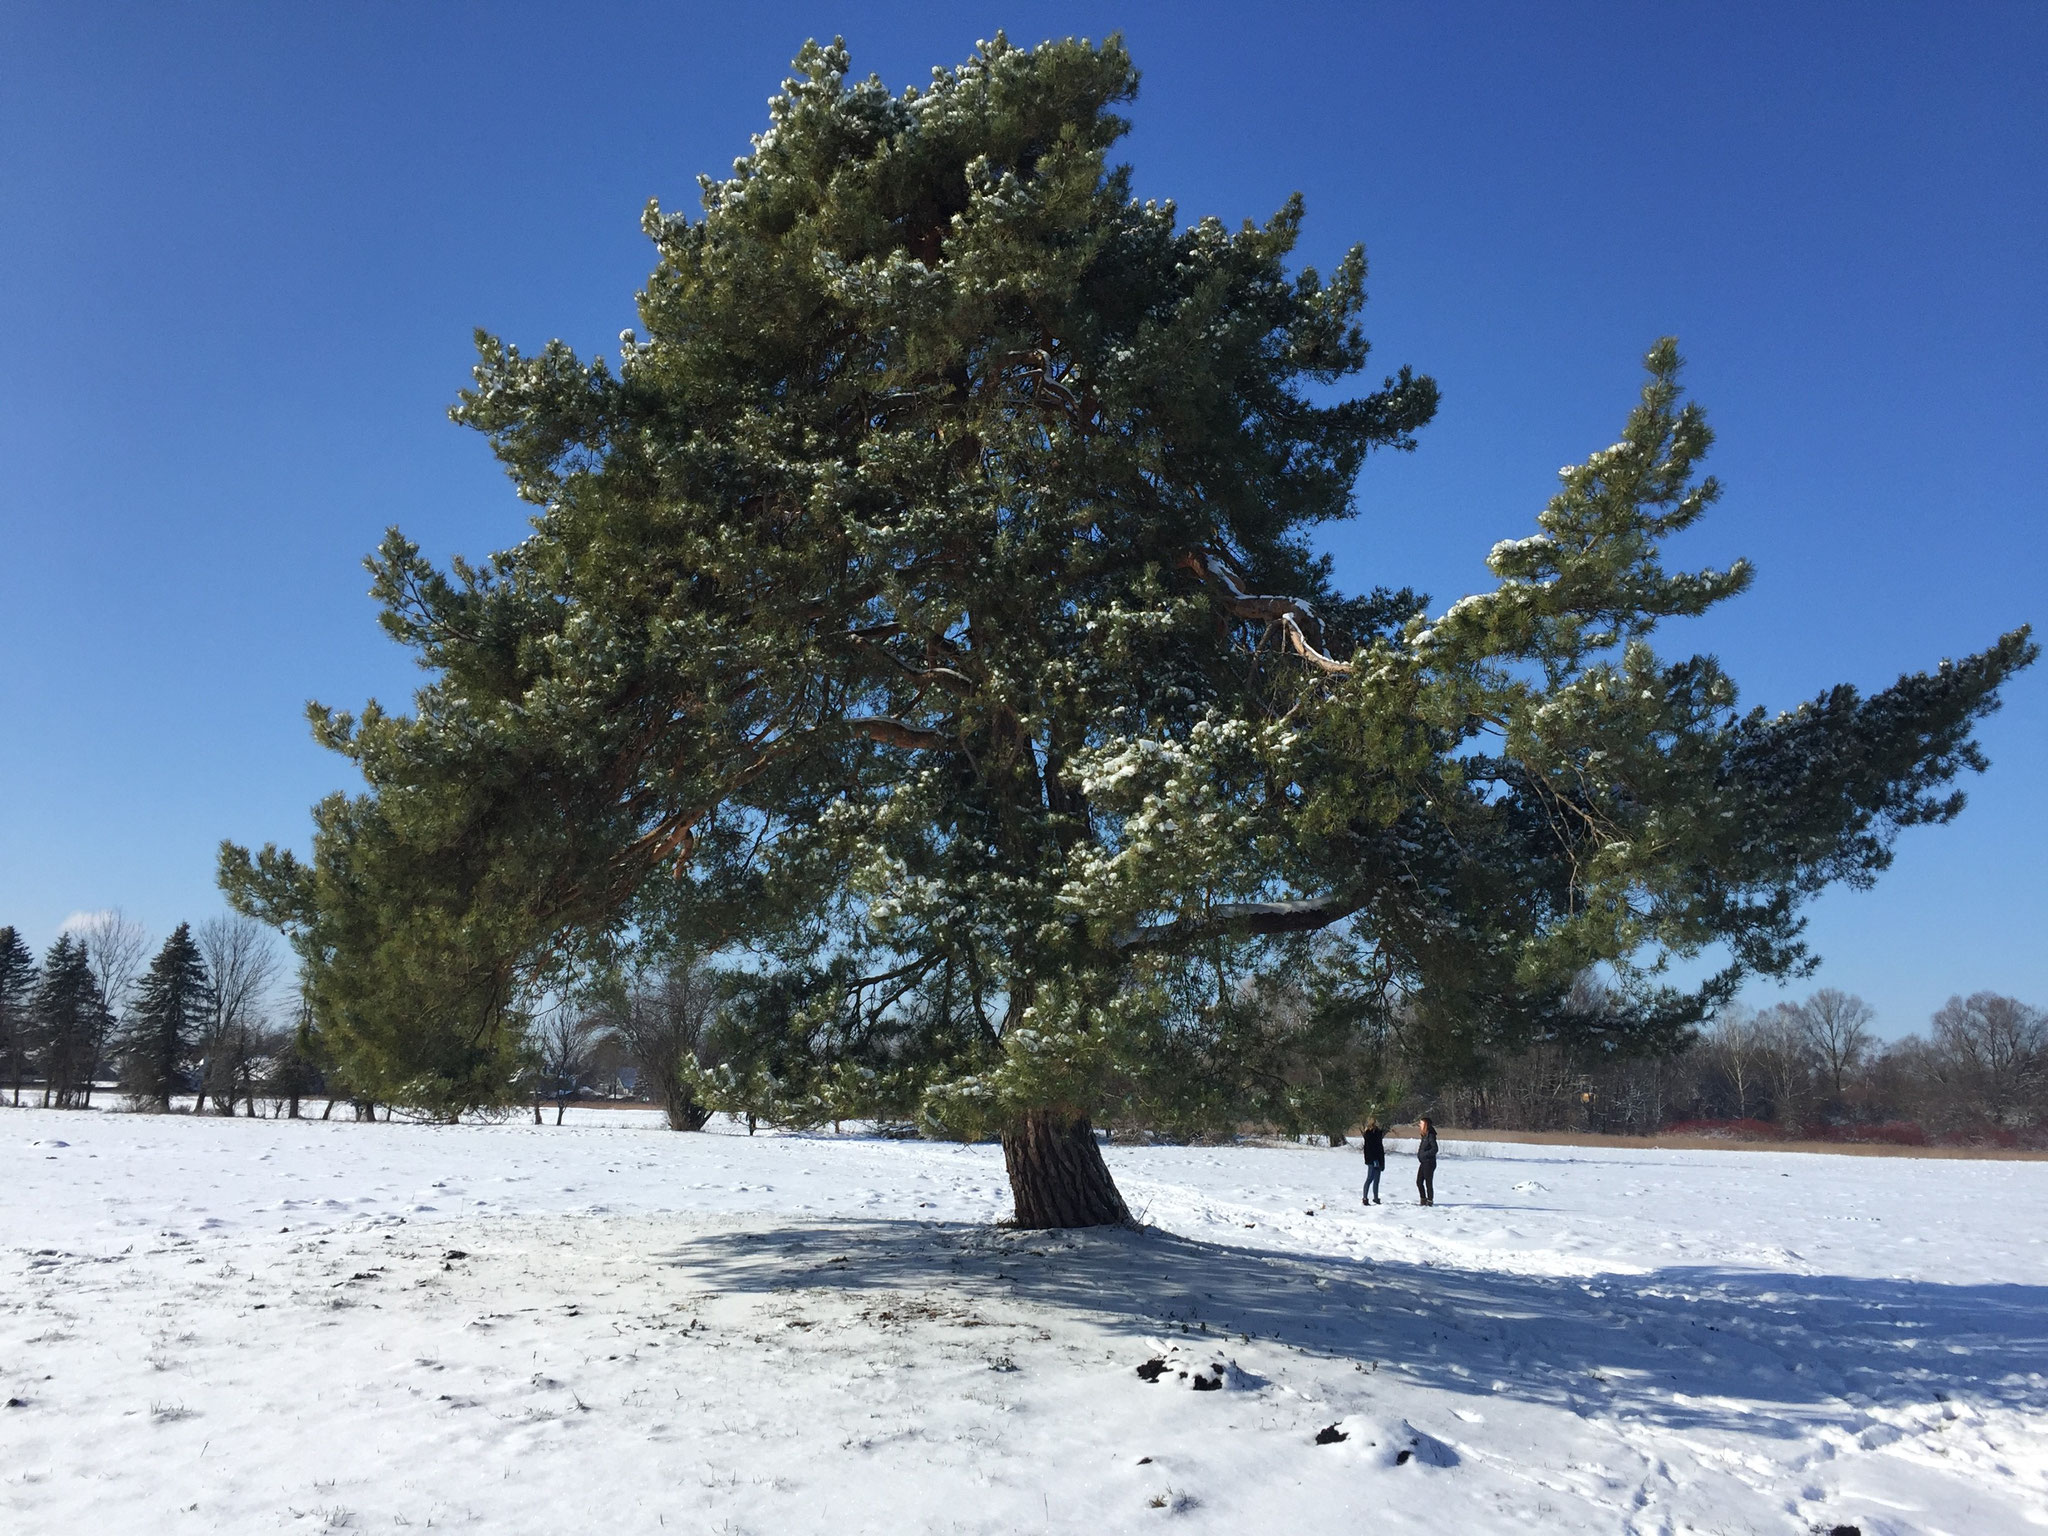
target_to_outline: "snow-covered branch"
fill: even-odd
[[[1206,551],[1183,556],[1182,565],[1203,579],[1216,593],[1221,607],[1235,618],[1263,623],[1278,630],[1287,647],[1316,669],[1337,677],[1351,674],[1351,664],[1331,657],[1322,648],[1323,636],[1320,618],[1308,602],[1283,594],[1262,594],[1247,592],[1233,570],[1216,554]]]

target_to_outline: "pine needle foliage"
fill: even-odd
[[[0,1081],[11,1089],[13,1103],[19,1105],[23,1081],[31,1062],[36,1032],[32,1007],[38,971],[32,953],[14,926],[0,927]]]
[[[86,946],[69,933],[60,934],[46,954],[35,987],[32,1004],[34,1054],[44,1082],[43,1104],[60,1108],[83,1107],[87,1102],[97,1064],[99,1045],[109,1023],[109,1011],[90,964]]]
[[[1969,732],[2034,648],[2024,632],[1866,699],[1845,686],[1787,714],[1745,713],[1714,658],[1660,659],[1652,632],[1741,594],[1750,569],[1667,570],[1663,544],[1707,513],[1719,488],[1697,471],[1712,436],[1666,340],[1617,442],[1567,469],[1534,534],[1493,549],[1494,587],[1436,614],[1406,589],[1344,595],[1311,540],[1354,514],[1353,487],[1372,453],[1410,450],[1438,406],[1435,384],[1403,367],[1367,389],[1362,249],[1324,273],[1290,264],[1303,206],[1234,229],[1138,198],[1112,154],[1138,79],[1120,41],[1015,48],[1000,38],[916,90],[854,77],[843,46],[807,46],[751,149],[689,215],[649,205],[643,224],[659,255],[615,364],[551,343],[531,355],[488,335],[454,419],[486,434],[533,515],[530,535],[484,563],[437,568],[394,529],[370,563],[385,625],[430,673],[410,712],[315,713],[315,732],[362,769],[369,793],[318,806],[313,860],[224,848],[223,881],[235,900],[298,934],[321,1020],[359,1072],[429,1083],[450,1104],[500,1091],[520,997],[665,946],[725,955],[732,974],[711,1093],[794,1120],[909,1112],[947,1134],[1011,1133],[1030,1116],[1147,1118],[1192,1128],[1254,1118],[1339,1123],[1374,1092],[1361,1032],[1399,1026],[1455,1065],[1565,1032],[1644,1049],[1675,1040],[1745,976],[1801,969],[1800,905],[1829,882],[1873,879],[1900,828],[1954,817],[1959,774],[1984,766]],[[1702,988],[1673,989],[1659,967],[1708,952],[1726,962]],[[1616,978],[1598,1015],[1573,1008],[1573,982],[1597,965]]]
[[[171,1110],[173,1097],[185,1088],[198,1033],[214,997],[199,947],[187,923],[180,923],[166,941],[143,978],[121,1042],[121,1087],[137,1103],[164,1112]]]

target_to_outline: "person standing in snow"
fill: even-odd
[[[1366,1172],[1362,1204],[1379,1204],[1379,1186],[1385,1163],[1385,1134],[1375,1116],[1369,1116],[1362,1135],[1362,1143]]]
[[[1420,1135],[1417,1152],[1418,1161],[1417,1186],[1421,1204],[1431,1207],[1434,1203],[1433,1183],[1438,1153],[1438,1134],[1431,1119],[1425,1116],[1418,1119]]]

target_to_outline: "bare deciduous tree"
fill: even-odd
[[[1995,1125],[2008,1126],[2029,1120],[2048,1078],[2048,1016],[2016,999],[1989,992],[1977,992],[1966,999],[1953,996],[1934,1017],[1935,1044],[1979,1114]]]
[[[539,1080],[536,1085],[536,1122],[539,1118],[539,1098],[552,1096],[557,1106],[557,1125],[562,1124],[567,1103],[575,1097],[588,1070],[590,1047],[599,1027],[591,1018],[561,1004],[544,1014],[532,1031],[531,1038],[539,1053]]]
[[[1751,1101],[1758,1094],[1764,1047],[1755,1010],[1736,1003],[1725,1009],[1715,1021],[1705,1043],[1710,1058],[1725,1079],[1733,1098],[1734,1119],[1748,1119],[1752,1111]]]
[[[1876,1014],[1861,998],[1834,988],[1822,988],[1795,1009],[1809,1045],[1828,1079],[1834,1100],[1839,1103],[1843,1098],[1846,1080],[1865,1059],[1874,1040],[1869,1026]]]
[[[281,964],[268,927],[238,914],[214,918],[200,926],[197,937],[213,989],[212,1005],[200,1041],[203,1069],[200,1090],[202,1101],[209,1097],[217,1114],[232,1115],[237,1098],[246,1098],[254,1115],[254,1068]]]
[[[1762,1076],[1771,1097],[1771,1119],[1789,1131],[1804,1124],[1811,1101],[1816,1060],[1798,1004],[1782,1003],[1760,1013],[1755,1022]]]
[[[672,1130],[700,1131],[710,1114],[692,1095],[687,1069],[700,1063],[705,1040],[717,1011],[719,994],[716,974],[701,964],[686,958],[643,969],[630,978],[621,996],[597,1015],[603,1026],[616,1036],[631,1054],[649,1092],[663,1108]]]
[[[147,932],[140,923],[127,917],[119,907],[96,912],[72,929],[85,945],[88,965],[99,988],[103,1006],[90,1048],[90,1061],[82,1090],[84,1103],[90,1104],[93,1081],[97,1078],[113,1034],[125,1019],[136,985],[144,969],[150,946]]]

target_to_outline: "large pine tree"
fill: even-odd
[[[19,1106],[22,1083],[29,1064],[34,1030],[32,1007],[37,971],[31,951],[12,925],[0,928],[0,1078],[10,1085],[14,1103]]]
[[[108,1008],[93,973],[86,946],[67,933],[59,936],[45,957],[33,1000],[36,1057],[44,1080],[44,1104],[61,1108],[80,1107],[86,1102],[99,1050],[108,1022]]]
[[[1413,592],[1339,593],[1312,538],[1355,512],[1352,486],[1372,451],[1412,447],[1438,392],[1405,368],[1364,394],[1340,391],[1366,367],[1362,252],[1327,273],[1289,266],[1302,206],[1236,230],[1140,199],[1109,157],[1137,78],[1120,44],[998,42],[901,95],[852,77],[843,48],[808,46],[753,149],[690,216],[648,208],[658,262],[615,367],[552,343],[532,356],[490,338],[456,418],[487,433],[535,517],[528,538],[482,565],[436,570],[395,529],[371,563],[387,626],[433,674],[411,714],[314,712],[317,735],[359,765],[371,791],[317,808],[314,860],[225,848],[222,879],[236,901],[295,932],[320,1012],[349,1060],[452,1102],[502,1083],[520,989],[610,963],[623,942],[725,950],[739,970],[731,1091],[790,1117],[910,1107],[936,1130],[1002,1135],[1021,1222],[1068,1225],[1124,1219],[1090,1127],[1105,1109],[1220,1123],[1302,1107],[1297,1087],[1349,1050],[1358,1020],[1397,1011],[1453,1069],[1546,1033],[1668,1043],[1747,975],[1801,966],[1799,905],[1829,881],[1872,879],[1900,827],[1956,814],[1955,776],[1982,764],[1969,731],[2034,647],[2024,633],[1866,700],[1844,686],[1789,714],[1743,713],[1713,658],[1658,659],[1650,632],[1741,593],[1750,569],[1668,572],[1660,549],[1716,498],[1695,468],[1711,437],[1664,342],[1619,440],[1567,470],[1535,533],[1492,550],[1497,586],[1430,617]],[[1662,960],[1716,950],[1727,964],[1690,994],[1658,983]],[[1621,1001],[1586,1015],[1571,983],[1604,962]],[[1309,1017],[1281,1032],[1255,1002],[1285,981]]]
[[[121,1046],[121,1087],[139,1104],[145,1103],[167,1113],[174,1095],[184,1089],[194,1043],[212,1005],[212,991],[200,951],[187,924],[181,922],[166,941],[141,982]]]

